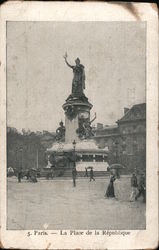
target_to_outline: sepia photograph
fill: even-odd
[[[0,145],[1,221],[0,235],[2,248],[31,249],[155,249],[158,238],[158,179],[157,175],[158,167],[157,130],[158,94],[158,15],[154,5],[129,3],[121,4],[109,3],[39,2],[27,1],[20,4],[15,1],[5,4],[1,10],[1,42],[0,107],[1,118],[0,127]]]
[[[146,40],[146,23],[122,22],[9,22],[7,24],[7,229],[14,229],[72,229],[146,229],[146,94],[145,90]]]

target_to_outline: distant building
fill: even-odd
[[[135,105],[129,110],[127,111],[121,119],[117,121],[119,133],[120,135],[120,142],[121,150],[127,154],[129,155],[133,155],[137,152],[141,150],[144,150],[146,145],[146,105],[144,102],[143,104],[139,104]]]
[[[136,104],[131,109],[124,108],[124,116],[116,122],[118,124],[113,126],[104,126],[103,129],[99,128],[94,129],[95,133],[95,139],[100,148],[107,146],[110,152],[110,160],[113,162],[119,162],[125,164],[128,170],[131,171],[135,168],[140,169],[145,169],[146,165],[146,103]]]
[[[113,147],[113,143],[115,142],[116,138],[120,137],[119,136],[118,127],[117,125],[115,125],[111,126],[103,127],[103,129],[98,129],[98,126],[97,129],[95,131],[95,139],[99,147],[102,148],[106,146],[107,146],[109,150]]]

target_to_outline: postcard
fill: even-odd
[[[156,4],[144,3],[90,2],[58,2],[10,1],[1,5],[1,27],[0,31],[1,51],[0,112],[1,116],[0,129],[0,144],[1,226],[0,235],[2,248],[32,249],[157,249],[158,239],[158,150],[157,144],[158,134],[158,12]]]

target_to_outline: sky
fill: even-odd
[[[85,66],[86,82],[85,94],[93,105],[91,112],[91,118],[96,111],[97,117],[94,124],[98,122],[107,125],[115,124],[115,122],[123,116],[124,107],[130,107],[135,104],[146,102],[146,79],[145,75],[146,65],[146,26],[145,22],[51,22],[7,22],[7,126],[15,127],[20,131],[22,128],[34,131],[43,131],[41,130],[55,131],[61,120],[65,120],[62,106],[71,92],[73,74],[71,69],[66,66],[63,56],[67,51],[69,64],[75,65],[75,58],[80,57],[81,63]]]

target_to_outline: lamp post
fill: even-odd
[[[18,152],[22,154],[19,155],[20,160],[19,158],[18,174],[17,177],[18,177],[18,181],[20,184],[22,176],[23,162],[23,148],[19,148]]]
[[[20,147],[19,152],[21,152],[21,156],[20,167],[21,172],[23,168],[23,148],[21,148]]]
[[[76,169],[76,164],[75,153],[76,143],[75,139],[72,143],[73,144],[74,154],[74,166]]]
[[[74,188],[76,185],[76,174],[77,176],[76,168],[76,164],[75,151],[76,145],[76,141],[75,140],[71,143],[73,144],[74,154],[74,165],[72,171],[73,185]]]
[[[118,148],[119,142],[117,140],[115,143],[115,152],[116,158],[116,162],[118,162],[118,157],[119,159],[118,154]]]
[[[36,168],[38,171],[39,165],[39,152],[37,147],[36,154]]]

